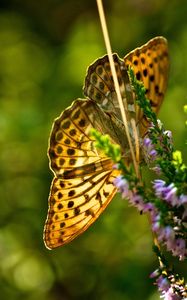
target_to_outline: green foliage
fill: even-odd
[[[127,208],[125,203],[116,197],[98,221],[79,238],[63,248],[51,252],[45,249],[42,239],[42,233],[48,206],[47,200],[52,176],[48,168],[47,143],[53,120],[77,97],[82,97],[82,87],[87,66],[94,60],[106,53],[94,1],[57,0],[53,1],[13,1],[1,1],[0,6],[0,138],[1,147],[0,164],[0,195],[1,203],[0,218],[1,222],[0,233],[0,279],[1,299],[55,300],[62,299],[94,299],[109,300],[158,299],[158,296],[147,280],[147,276],[152,269],[154,258],[150,253],[151,241],[146,220],[138,215],[135,210]],[[187,28],[186,20],[187,8],[185,0],[160,1],[120,1],[105,1],[107,16],[113,49],[122,57],[129,51],[157,35],[164,35],[169,41],[171,66],[169,87],[159,117],[173,133],[177,148],[186,153],[184,142],[185,134],[184,124],[186,117],[181,108],[185,103],[187,75],[187,38],[186,40]],[[187,157],[183,157],[184,163]]]
[[[184,108],[184,112],[187,113],[187,105],[185,105]],[[185,122],[186,124],[187,126],[187,121]]]
[[[112,144],[110,141],[110,137],[107,135],[103,135],[99,132],[93,128],[92,128],[90,133],[93,138],[95,138],[96,142],[95,143],[97,148],[103,150],[107,156],[111,157],[111,159],[115,162],[113,163],[118,163],[121,159],[121,151],[120,146],[116,144]]]

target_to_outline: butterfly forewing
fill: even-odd
[[[78,99],[55,120],[51,133],[48,153],[50,162],[50,166],[54,174],[49,197],[49,206],[48,215],[44,230],[44,241],[47,248],[52,249],[63,245],[69,242],[86,230],[99,216],[103,211],[116,193],[116,189],[113,183],[114,178],[119,175],[119,171],[113,168],[113,162],[95,147],[94,139],[90,135],[90,129],[94,128],[103,134],[108,134],[112,142],[120,145],[125,162],[129,164],[131,158],[127,141],[124,124],[123,124],[115,90],[108,58],[107,54],[93,63],[88,69],[85,81],[84,93],[87,99]],[[138,80],[143,82],[147,90],[147,95],[155,112],[159,110],[166,89],[168,73],[168,53],[167,42],[163,37],[158,37],[151,40],[143,46],[131,52],[122,60],[115,54],[113,56],[123,102],[127,117],[131,137],[133,140],[133,133],[131,125],[132,118],[134,119],[141,138],[147,131],[148,123],[142,111],[137,105],[135,101],[135,97],[131,88],[127,71],[128,66],[132,67]]]
[[[167,84],[169,65],[168,48],[168,44],[166,39],[162,37],[157,37],[152,39],[147,43],[141,47],[137,48],[129,53],[124,58],[125,65],[132,67],[137,79],[143,82],[146,89],[146,95],[150,102],[153,110],[157,113],[161,105],[166,90]],[[146,120],[143,115],[143,112],[136,106],[137,116],[137,122],[144,127],[142,130],[142,134],[145,133],[148,124]]]

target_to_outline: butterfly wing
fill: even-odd
[[[93,64],[91,64],[88,69],[85,80],[85,84],[83,89],[84,95],[91,99],[95,100],[101,107],[102,109],[106,111],[115,113],[118,118],[122,121],[121,113],[114,85],[113,79],[109,62],[108,55],[106,55],[96,60]],[[117,54],[113,54],[113,58],[115,66],[117,76],[120,90],[125,109],[127,114],[131,114],[131,110],[133,116],[134,108],[134,98],[129,79],[127,71],[127,67],[124,64],[123,60],[120,59]]]
[[[94,127],[102,133],[109,133],[113,141],[119,143],[124,130],[123,126],[119,129],[119,124],[115,124],[115,120],[110,114],[106,114],[93,100],[78,100],[73,103],[71,107],[65,110],[60,117],[55,120],[51,134],[49,146],[49,153],[50,165],[55,176],[52,183],[49,198],[49,208],[48,215],[44,231],[44,241],[46,246],[50,249],[61,246],[69,242],[87,229],[99,216],[114,196],[116,189],[113,184],[113,180],[120,172],[112,168],[113,162],[102,153],[95,148],[94,141],[89,134],[91,128]]]
[[[153,110],[157,113],[162,103],[164,95],[166,90],[168,78],[169,63],[168,50],[168,44],[166,39],[162,37],[155,37],[147,43],[141,47],[137,48],[129,53],[124,58],[125,65],[128,67],[132,67],[137,79],[143,82],[146,89],[146,95],[150,102]],[[142,126],[142,130],[144,133],[147,127],[147,122],[144,116],[142,111],[136,106],[137,115],[136,119]]]
[[[113,184],[113,180],[119,173],[120,171],[112,169],[112,161],[94,147],[94,141],[89,134],[91,127],[95,128],[104,134],[109,134],[114,143],[120,144],[127,162],[129,158],[127,143],[124,126],[121,119],[121,115],[118,103],[108,60],[108,56],[104,56],[92,64],[88,69],[85,81],[84,94],[90,99],[74,101],[71,107],[65,110],[60,117],[55,120],[50,139],[49,152],[50,165],[55,177],[53,180],[49,197],[49,208],[48,215],[44,231],[44,242],[49,249],[55,248],[63,245],[69,242],[87,229],[99,216],[114,196],[116,189]],[[132,66],[138,80],[142,80],[147,90],[147,96],[150,100],[153,108],[157,113],[162,102],[166,87],[168,72],[168,51],[166,39],[159,37],[151,40],[143,46],[132,51],[124,59],[124,63],[115,53],[113,56],[121,93],[128,120],[135,118],[140,131],[141,136],[145,133],[148,125],[145,117],[134,101],[134,96],[129,81],[127,70],[128,66]]]
[[[122,97],[128,120],[129,119],[134,118],[139,128],[140,134],[142,137],[144,135],[148,127],[148,123],[142,111],[136,103],[135,104],[133,93],[129,81],[127,70],[129,66],[133,68],[137,79],[142,81],[146,89],[146,95],[149,100],[154,111],[157,113],[161,105],[166,90],[169,66],[168,49],[167,40],[162,37],[157,37],[152,39],[147,43],[141,47],[137,48],[125,56],[123,62],[115,53],[113,56],[119,84]],[[119,119],[121,119],[121,115],[110,68],[108,57],[106,54],[105,56],[95,61],[88,69],[85,81],[84,94],[97,102],[105,111],[114,111]]]

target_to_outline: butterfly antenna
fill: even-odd
[[[118,81],[114,63],[111,46],[109,38],[108,30],[107,28],[105,16],[103,7],[102,0],[96,0],[98,8],[99,15],[102,29],[105,43],[108,56],[111,69],[111,72],[113,77],[115,90],[116,92],[122,117],[124,124],[128,142],[133,162],[134,167],[136,174],[137,177],[139,177],[139,171],[136,159],[137,153],[139,152],[138,147],[139,146],[135,144],[136,150],[136,157],[135,155],[129,131],[128,125],[127,118],[123,104],[122,97],[120,92],[119,83]],[[134,140],[136,141],[139,139],[137,138]]]

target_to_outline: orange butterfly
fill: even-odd
[[[115,177],[119,175],[119,171],[112,168],[113,162],[94,146],[94,139],[90,137],[90,129],[95,128],[103,134],[109,134],[112,142],[119,144],[126,160],[129,161],[130,157],[128,144],[111,73],[108,56],[106,55],[94,62],[88,69],[85,80],[84,93],[87,99],[78,99],[74,101],[70,107],[63,111],[61,115],[54,122],[51,133],[48,152],[50,163],[50,167],[54,174],[49,197],[49,207],[48,214],[44,230],[44,241],[47,248],[52,249],[63,245],[71,241],[87,229],[99,216],[104,210],[116,193],[116,187],[112,184]],[[166,89],[169,63],[168,54],[168,47],[166,39],[162,37],[156,37],[141,47],[136,49],[125,56],[122,61],[117,54],[113,54],[114,61],[122,97],[127,115],[135,120],[140,138],[145,134],[147,127],[147,121],[141,110],[135,102],[133,93],[131,88],[127,71],[129,65],[132,67],[137,79],[142,81],[146,89],[147,98],[149,99],[154,111],[158,112]]]

